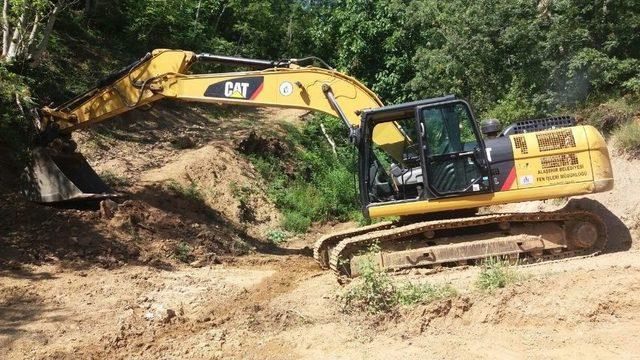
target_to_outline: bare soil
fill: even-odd
[[[278,224],[279,215],[264,192],[266,185],[240,151],[252,146],[287,149],[269,139],[268,132],[283,131],[280,120],[297,124],[304,112],[261,110],[243,113],[231,108],[216,116],[197,107],[180,110],[164,104],[150,111],[121,118],[99,130],[77,135],[82,150],[99,171],[115,174],[117,188],[127,194],[110,212],[44,207],[26,203],[15,193],[5,192],[0,200],[0,349],[0,359],[112,359],[253,358],[260,359],[337,358],[562,358],[640,358],[640,216],[637,171],[640,161],[613,157],[616,185],[613,191],[588,197],[607,222],[610,240],[604,255],[517,268],[528,279],[488,295],[474,288],[479,269],[475,267],[414,271],[394,276],[394,281],[449,283],[461,293],[455,298],[407,308],[376,316],[343,312],[339,297],[344,291],[332,275],[316,266],[308,249],[318,235],[354,224],[317,224],[308,235],[296,238],[281,247],[267,243],[264,233]],[[560,200],[510,205],[506,210],[530,211],[547,210],[564,205]],[[254,210],[253,218],[241,211],[243,202]],[[232,191],[239,185],[250,190],[239,193]],[[179,250],[186,245],[190,249],[185,256]],[[180,146],[171,142],[185,135]]]

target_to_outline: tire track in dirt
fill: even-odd
[[[275,272],[255,286],[249,288],[240,295],[231,300],[204,310],[199,317],[186,319],[182,318],[163,327],[154,329],[148,328],[144,330],[144,334],[134,331],[125,335],[128,345],[121,348],[109,347],[98,347],[84,354],[101,358],[159,358],[175,351],[181,352],[184,345],[194,338],[206,332],[217,329],[222,330],[239,328],[246,323],[248,318],[261,312],[268,312],[267,304],[273,299],[292,290],[302,281],[323,274],[311,257],[296,255],[279,256],[274,262],[270,255],[268,264],[264,264],[265,258],[244,258],[236,269],[245,268],[271,270]]]

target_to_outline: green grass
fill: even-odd
[[[495,258],[489,258],[482,263],[480,272],[476,281],[476,286],[479,290],[487,292],[492,292],[500,288],[503,288],[509,285],[520,281],[524,279],[523,275],[517,272],[509,261]]]
[[[640,123],[635,121],[631,121],[615,129],[612,134],[613,138],[613,143],[615,147],[625,152],[633,154],[637,154],[640,150]]]
[[[204,201],[204,195],[195,182],[192,182],[188,185],[183,185],[172,179],[168,184],[168,188],[178,194],[182,197],[193,201],[203,203]]]
[[[361,274],[357,282],[342,295],[344,309],[348,311],[355,310],[364,311],[371,314],[389,311],[399,306],[409,306],[419,304],[426,304],[438,300],[457,296],[458,292],[450,285],[436,285],[428,283],[412,284],[414,283],[395,284],[390,275],[382,270],[373,258],[373,254],[379,251],[378,247],[374,245],[368,251],[368,256],[358,264]]]

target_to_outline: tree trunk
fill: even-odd
[[[63,6],[63,2],[61,1],[53,7],[47,21],[46,27],[45,27],[42,39],[35,49],[28,55],[28,59],[33,61],[37,61],[41,55],[44,50],[45,50],[59,12]]]
[[[6,57],[9,49],[10,35],[10,30],[8,15],[9,4],[9,0],[4,0],[3,4],[2,15],[2,29],[3,33],[2,38],[2,57]]]
[[[26,13],[27,15],[26,7],[26,3],[22,13],[19,19],[18,23],[15,27],[10,43],[9,48],[7,52],[6,59],[8,60],[12,60],[17,57],[19,49],[19,45],[20,45],[26,24]]]
[[[36,14],[35,16],[33,25],[29,36],[24,48],[27,53],[29,54],[33,52],[35,44],[37,33],[39,29],[41,13],[40,12],[36,10]]]

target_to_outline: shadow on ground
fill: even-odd
[[[606,253],[614,253],[629,250],[632,246],[633,240],[630,231],[620,218],[619,218],[606,207],[602,204],[599,201],[587,198],[581,198],[577,199],[571,199],[565,208],[568,209],[576,209],[590,211],[598,215],[603,221],[606,227],[607,235],[607,244],[604,251]]]

